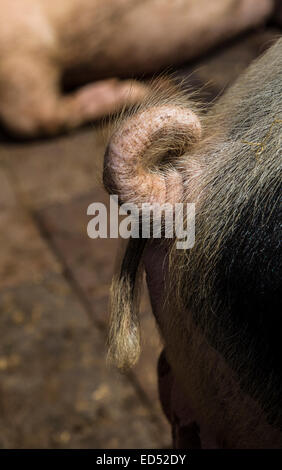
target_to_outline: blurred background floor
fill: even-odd
[[[0,143],[0,401],[0,448],[161,448],[170,446],[170,430],[159,406],[156,381],[156,365],[161,346],[146,294],[142,298],[142,322],[143,350],[140,362],[129,375],[122,375],[105,365],[105,346],[108,317],[108,292],[119,241],[109,239],[90,240],[87,236],[87,207],[92,202],[109,202],[99,180],[105,143],[104,134],[98,127],[91,125],[69,135],[43,141],[15,143],[3,139]],[[267,29],[249,33],[213,51],[205,57],[176,71],[189,87],[200,91],[200,97],[207,102],[214,100],[225,90],[253,59],[269,47],[280,31]]]

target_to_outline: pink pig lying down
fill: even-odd
[[[130,77],[158,70],[162,67],[179,63],[196,56],[215,44],[264,21],[272,12],[275,0],[179,0],[175,2],[168,0],[116,0],[111,2],[100,0],[0,0],[0,120],[11,132],[25,136],[46,135],[73,128],[87,121],[96,119],[116,111],[125,105],[140,102],[148,92],[146,86],[131,80],[121,81],[114,77]],[[76,82],[92,82],[65,96],[61,89],[62,80],[67,75]]]
[[[175,447],[266,448],[282,448],[282,370],[281,366],[282,340],[281,296],[281,225],[282,59],[282,39],[279,39],[265,54],[255,61],[228,91],[204,115],[191,100],[172,89],[155,95],[117,124],[107,148],[104,165],[104,184],[110,194],[117,194],[121,202],[158,204],[169,203],[194,203],[196,210],[196,234],[194,247],[187,249],[177,249],[176,239],[135,238],[129,240],[119,274],[114,277],[111,293],[111,324],[109,338],[109,358],[124,370],[137,362],[140,350],[140,331],[138,317],[138,286],[144,266],[153,310],[163,342],[164,351],[159,364],[160,397],[165,411],[172,424]]]

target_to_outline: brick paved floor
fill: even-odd
[[[129,375],[121,375],[105,365],[105,346],[108,315],[107,309],[109,286],[118,245],[116,240],[90,240],[86,233],[88,219],[86,212],[88,204],[95,201],[108,202],[107,197],[100,183],[101,165],[105,143],[102,130],[92,125],[69,135],[28,143],[0,142],[0,373],[0,447],[5,448],[143,448],[166,447],[170,445],[170,430],[158,403],[155,372],[157,359],[161,346],[146,294],[142,298],[142,329],[144,344],[140,362]],[[183,77],[191,88],[200,90],[200,97],[208,102],[215,99],[277,35],[277,31],[269,29],[248,34],[222,47],[196,62],[179,69],[178,76]]]

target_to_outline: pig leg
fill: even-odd
[[[45,62],[37,57],[22,57],[8,60],[1,67],[0,119],[12,133],[28,137],[32,137],[36,135],[49,135],[65,130],[69,130],[88,121],[98,119],[107,114],[115,112],[125,105],[136,103],[144,97],[147,91],[146,87],[133,81],[121,81],[114,79],[97,82],[87,85],[68,95],[62,95],[60,88],[60,70],[53,64]]]
[[[147,87],[132,80],[122,81],[115,79],[108,79],[110,80],[99,81],[85,86],[68,96],[62,96],[58,99],[57,104],[58,110],[62,125],[68,128],[76,127],[84,122],[91,120],[98,119],[106,115],[117,111],[126,105],[134,104],[142,100],[145,96],[147,92]]]

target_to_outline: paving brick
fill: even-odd
[[[108,312],[109,290],[117,252],[120,248],[121,241],[116,239],[97,239],[93,240],[88,237],[86,231],[87,222],[91,219],[86,214],[88,205],[93,202],[104,202],[108,207],[108,197],[102,189],[97,189],[89,194],[64,204],[59,204],[40,210],[38,214],[38,219],[65,265],[89,304],[94,321],[103,326],[107,331],[109,320]],[[161,348],[161,344],[147,295],[142,295],[141,310],[143,346],[140,360],[133,373],[144,392],[156,417],[160,424],[161,431],[169,443],[169,437],[168,425],[159,406],[157,387],[156,366]]]
[[[0,212],[1,212],[5,209],[14,208],[17,204],[16,197],[13,188],[9,179],[8,173],[6,169],[5,169],[3,165],[1,167],[1,159],[0,162]],[[0,153],[0,159],[1,157],[1,151]]]
[[[18,190],[23,196],[30,207],[37,208],[56,202],[65,201],[89,190],[96,184],[100,171],[104,145],[104,132],[90,126],[87,129],[82,129],[67,136],[62,136],[48,140],[42,140],[29,143],[1,143],[1,153],[5,154],[6,162],[13,171]]]
[[[24,284],[16,288],[6,290],[0,294],[0,316],[1,334],[0,357],[0,446],[6,448],[143,448],[158,447],[163,445],[162,439],[147,409],[139,398],[127,377],[105,367],[105,345],[100,333],[89,321],[80,305],[61,276],[52,275],[42,283],[32,284]]]
[[[0,148],[0,242],[1,249],[0,252],[0,285],[2,289],[9,286],[16,285],[23,282],[30,281],[36,282],[41,280],[48,273],[61,271],[60,266],[56,260],[55,256],[42,238],[37,226],[24,207],[18,199],[10,173],[7,169],[5,163],[1,158],[3,155],[2,148]]]
[[[82,289],[92,307],[93,313],[95,320],[105,325],[108,323],[107,310],[107,299],[105,305],[102,300],[108,297],[109,285],[113,272],[113,267],[116,251],[117,253],[119,243],[117,239],[90,239],[87,234],[87,225],[91,218],[87,213],[87,206],[93,202],[102,202],[108,205],[108,197],[103,189],[97,188],[88,194],[64,204],[57,204],[41,210],[37,213],[38,220],[46,233],[55,249],[71,273],[76,282]]]
[[[48,272],[60,272],[60,265],[58,264],[54,255],[40,235],[37,226],[24,208],[19,204],[11,183],[5,170],[0,167],[0,244],[1,248],[0,253],[0,282],[1,288],[14,285],[31,280],[35,282],[40,281]]]

